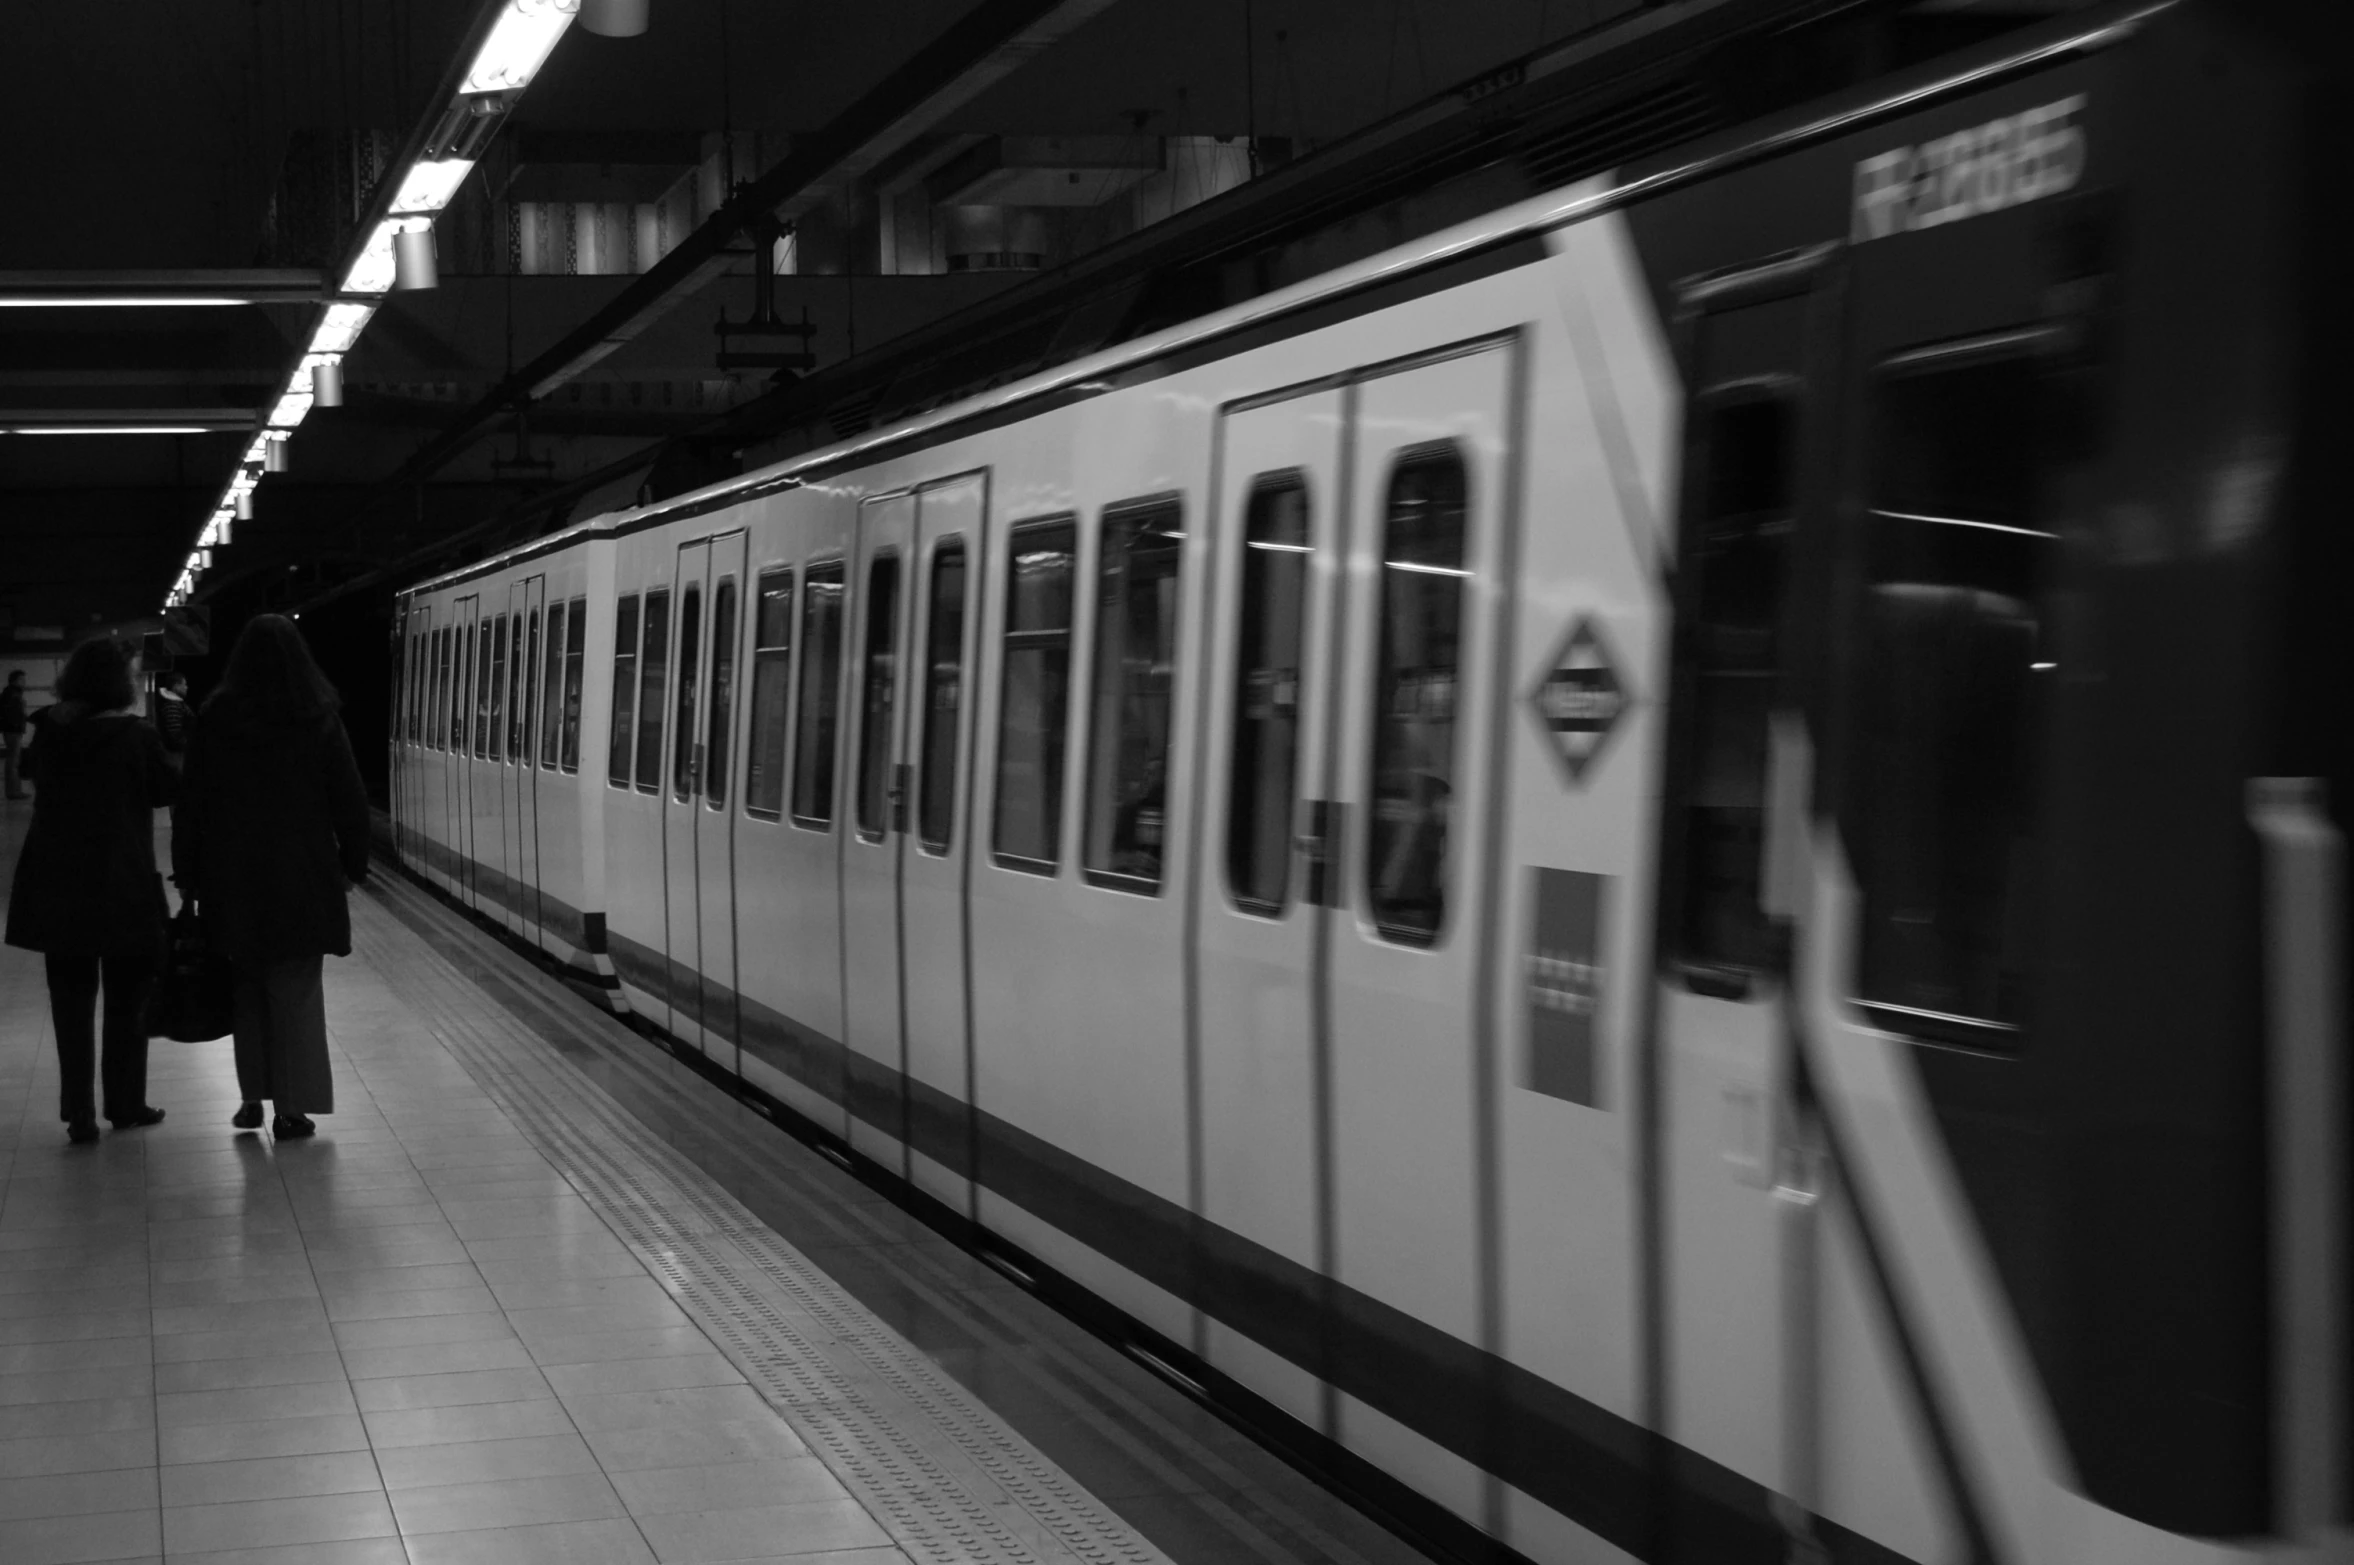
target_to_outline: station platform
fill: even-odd
[[[283,1143],[229,1127],[238,1098],[228,1043],[152,1045],[149,1096],[168,1120],[72,1147],[56,1117],[56,1067],[39,956],[0,947],[0,1555],[10,1565],[119,1560],[307,1565],[546,1565],[791,1560],[800,1565],[1155,1565],[1245,1561],[1401,1565],[1426,1557],[1156,1375],[644,1040],[394,872],[382,869],[352,900],[355,954],[326,964],[338,1107],[312,1140]],[[0,896],[31,810],[12,803],[0,819]]]

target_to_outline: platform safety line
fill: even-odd
[[[900,1543],[919,1559],[1009,1565],[1165,1565],[1165,1556],[1085,1492],[679,1154],[563,1062],[542,1057],[544,1045],[517,1032],[487,1029],[446,999],[455,985],[428,985],[414,998],[443,1042],[754,1383]],[[950,1450],[935,1450],[901,1426],[918,1418],[947,1437]],[[463,981],[442,955],[420,940],[430,959]],[[836,1363],[823,1342],[845,1349],[852,1363]],[[784,1296],[771,1299],[748,1275]]]

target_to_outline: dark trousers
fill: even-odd
[[[10,732],[0,735],[0,751],[4,751],[4,763],[0,763],[0,769],[4,769],[5,796],[12,799],[24,797],[25,793],[20,773],[20,757],[24,738],[22,732]]]
[[[234,1019],[234,1056],[241,1097],[248,1102],[271,1101],[278,1112],[304,1115],[333,1113],[333,1091],[325,1022],[321,955],[313,955],[237,966]]]
[[[44,959],[61,1075],[60,1118],[70,1124],[94,1122],[97,1117],[92,1078],[99,1042],[94,1025],[102,978],[104,995],[103,1063],[98,1067],[106,1117],[114,1119],[135,1115],[144,1105],[148,1042],[143,1019],[144,1006],[158,971],[158,958],[147,953],[95,955],[49,953]]]

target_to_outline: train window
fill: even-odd
[[[488,627],[484,622],[471,616],[474,605],[469,603],[470,618],[464,630],[464,648],[455,700],[457,729],[454,748],[462,755],[472,748],[479,754],[483,742],[479,712],[486,699],[483,688],[487,675],[487,657],[484,642]]]
[[[577,772],[580,764],[579,743],[584,672],[586,619],[584,596],[571,599],[565,622],[564,660],[565,664],[560,765],[565,772]],[[551,654],[555,642],[551,631]]]
[[[666,588],[645,593],[642,615],[642,639],[638,670],[639,685],[635,767],[635,785],[638,791],[651,794],[659,793],[664,737],[663,704],[669,675],[670,639],[670,594]]]
[[[1180,509],[1172,499],[1111,507],[1102,520],[1091,700],[1083,869],[1092,881],[1131,890],[1158,891],[1166,838],[1167,780],[1183,537]]]
[[[464,730],[464,715],[467,699],[471,626],[461,625],[451,627],[446,666],[447,675],[444,688],[444,748],[454,753],[462,753],[465,747]]]
[[[612,678],[612,712],[609,746],[609,784],[623,788],[630,784],[634,742],[633,717],[635,701],[640,599],[633,594],[622,597],[617,603]]]
[[[540,611],[534,607],[527,616],[518,613],[516,619],[510,682],[509,717],[509,755],[516,763],[528,765],[531,760],[533,727],[531,717],[537,694],[537,683],[534,677],[540,654]]]
[[[521,745],[519,735],[522,696],[525,686],[525,615],[516,611],[508,619],[507,656],[505,666],[506,688],[505,711],[505,756],[511,761],[520,759]]]
[[[437,633],[436,667],[433,694],[433,709],[430,715],[431,741],[435,748],[447,750],[449,741],[449,695],[454,627],[444,626]]]
[[[1298,753],[1301,652],[1311,556],[1307,491],[1302,476],[1295,472],[1261,477],[1253,487],[1246,513],[1229,777],[1226,854],[1229,889],[1239,907],[1263,915],[1279,915],[1288,900]]]
[[[925,690],[920,716],[923,725],[917,819],[919,843],[928,851],[945,854],[951,844],[956,783],[955,769],[962,688],[962,661],[967,579],[965,544],[960,536],[943,539],[933,551],[925,642]]]
[[[737,583],[733,577],[723,578],[715,591],[712,624],[711,672],[703,789],[708,808],[724,808],[729,780],[728,773],[736,651]]]
[[[566,609],[565,603],[560,600],[546,608],[546,642],[536,727],[538,763],[542,769],[554,769],[558,766],[562,705],[562,678]]]
[[[473,653],[474,667],[474,706],[471,719],[471,735],[473,754],[478,758],[489,757],[493,722],[493,693],[496,688],[494,673],[495,654],[503,639],[503,616],[480,619],[475,628]]]
[[[393,711],[393,732],[396,740],[414,744],[416,733],[414,718],[420,661],[419,649],[423,639],[422,633],[410,631],[403,634],[399,666],[396,672],[396,696]]]
[[[871,559],[865,610],[857,821],[861,836],[879,839],[890,823],[889,801],[897,679],[896,656],[900,563],[896,552],[884,551]]]
[[[411,680],[406,718],[408,739],[413,744],[423,743],[425,703],[428,692],[433,635],[430,629],[420,629],[412,646]]]
[[[1058,863],[1076,524],[1068,519],[1017,526],[1013,532],[1007,586],[1007,607],[993,832],[997,862],[1033,872],[1052,873]]]
[[[764,571],[757,579],[754,612],[754,643],[745,807],[753,815],[774,819],[782,814],[785,789],[785,752],[790,681],[792,570]]]
[[[828,825],[833,817],[836,736],[838,712],[845,566],[839,560],[808,568],[802,611],[802,652],[798,699],[797,732],[793,762],[792,815],[797,822],[812,826]]]
[[[1392,470],[1386,496],[1380,576],[1379,661],[1374,684],[1371,807],[1366,836],[1365,881],[1369,906],[1380,935],[1399,944],[1435,945],[1444,927],[1451,847],[1462,627],[1467,569],[1466,477],[1459,451],[1447,446],[1407,452]]]
[[[2021,1022],[2037,892],[2039,747],[2046,680],[2055,666],[2046,602],[2057,544],[2036,503],[2038,386],[2030,360],[1939,354],[1891,367],[1878,384],[1864,573],[1850,682],[1855,740],[1844,810],[1861,902],[1856,997],[1891,1029],[1940,1041],[2009,1047]]]
[[[681,591],[672,770],[673,797],[681,802],[691,799],[698,784],[695,771],[696,714],[700,650],[701,586],[690,582]]]
[[[1680,789],[1683,857],[1676,949],[1690,982],[1711,992],[1737,992],[1766,961],[1767,926],[1762,904],[1769,713],[1775,688],[1784,560],[1792,527],[1795,411],[1780,391],[1746,387],[1696,408],[1697,502],[1680,554],[1690,591],[1684,608],[1687,770]]]

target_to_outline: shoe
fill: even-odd
[[[121,1130],[151,1126],[162,1122],[166,1116],[166,1111],[159,1107],[145,1106],[122,1118],[110,1116],[110,1122],[116,1130]]]
[[[259,1129],[263,1120],[263,1111],[260,1102],[245,1101],[231,1119],[232,1127],[241,1130],[252,1130]]]
[[[93,1121],[81,1121],[70,1124],[68,1131],[69,1141],[76,1144],[94,1143],[100,1139],[101,1133],[97,1124]]]
[[[277,1113],[273,1116],[272,1127],[273,1136],[280,1140],[304,1138],[315,1134],[316,1126],[309,1118],[296,1114]]]

